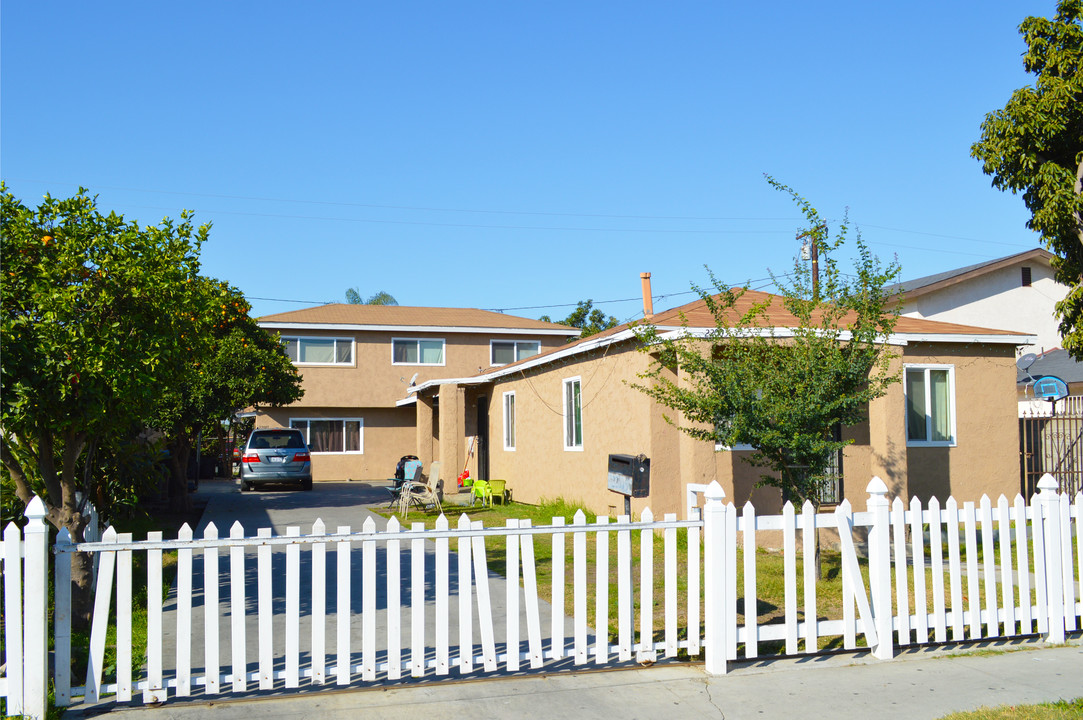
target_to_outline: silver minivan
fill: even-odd
[[[286,428],[253,429],[242,454],[240,472],[243,490],[251,490],[256,483],[297,483],[302,490],[312,490],[311,456],[301,430]]]

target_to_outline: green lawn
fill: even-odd
[[[993,708],[981,708],[975,711],[954,713],[943,716],[942,720],[1066,720],[1083,718],[1083,697],[1072,700],[1066,700],[1050,703],[1042,703],[1033,705],[1001,706]]]

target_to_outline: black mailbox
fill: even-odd
[[[650,460],[644,455],[610,454],[608,460],[608,489],[628,497],[641,498],[649,497],[650,489]]]

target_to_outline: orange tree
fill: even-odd
[[[279,341],[260,328],[248,314],[250,307],[239,290],[217,280],[199,278],[192,288],[198,310],[191,319],[197,326],[197,334],[185,342],[187,361],[179,374],[160,395],[153,425],[165,433],[170,453],[170,505],[173,510],[183,510],[187,505],[187,466],[191,450],[201,431],[230,419],[238,410],[255,405],[285,405],[299,399],[303,392],[296,369],[286,355]]]
[[[178,223],[166,218],[157,226],[140,226],[114,213],[103,214],[84,188],[67,200],[47,196],[37,208],[26,207],[0,182],[0,333],[4,346],[0,361],[0,454],[5,482],[24,504],[36,493],[45,503],[50,524],[69,531],[74,541],[81,542],[88,519],[76,491],[93,498],[94,473],[77,471],[98,446],[145,424],[164,387],[180,374],[188,358],[184,340],[197,331],[191,288],[199,274],[198,254],[210,226],[195,227],[186,211]],[[92,567],[88,556],[78,554],[73,560],[76,622],[88,619]]]

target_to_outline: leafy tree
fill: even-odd
[[[553,321],[548,315],[541,316],[540,320],[546,322],[553,322],[581,329],[580,339],[614,327],[619,323],[615,316],[606,316],[600,309],[593,309],[593,301],[589,299],[577,303],[576,309],[571,312],[566,319]]]
[[[1083,361],[1083,286],[1079,285],[1083,266],[1083,0],[1059,0],[1055,18],[1027,17],[1019,27],[1028,47],[1022,58],[1025,70],[1036,75],[1035,85],[1016,90],[1003,109],[987,114],[981,126],[981,140],[972,146],[970,155],[982,161],[984,173],[993,176],[992,185],[999,189],[1023,193],[1023,201],[1032,215],[1026,226],[1040,233],[1043,241],[1058,257],[1053,261],[1057,280],[1071,288],[1067,297],[1056,305],[1064,348]]]
[[[161,394],[154,425],[166,433],[170,460],[170,508],[179,512],[187,508],[187,466],[192,447],[205,428],[221,428],[220,421],[230,419],[236,411],[252,405],[285,405],[299,399],[303,393],[297,372],[278,341],[260,328],[249,315],[250,306],[239,291],[220,281],[199,277],[191,288],[201,309],[196,316],[201,324],[196,333],[184,343],[189,359],[184,369]]]
[[[809,501],[817,508],[832,456],[851,441],[836,439],[834,427],[856,425],[865,419],[869,402],[884,395],[888,387],[900,379],[890,366],[894,355],[882,341],[892,331],[898,316],[898,303],[883,289],[899,275],[897,262],[883,268],[857,236],[858,257],[852,277],[841,272],[836,259],[849,231],[844,220],[832,241],[821,215],[793,190],[769,178],[770,184],[792,196],[809,222],[808,238],[819,246],[821,275],[819,279],[798,259],[788,280],[774,278],[781,295],[759,300],[746,296],[748,288],[724,289],[712,275],[716,294],[695,287],[716,323],[705,332],[684,332],[675,337],[661,334],[651,323],[637,326],[642,351],[651,354],[652,364],[637,388],[692,423],[678,423],[681,430],[700,440],[728,445],[749,444],[755,451],[747,461],[766,470],[759,484],[777,487],[798,502]]]
[[[395,298],[385,291],[380,291],[365,299],[362,298],[357,287],[346,289],[345,296],[348,304],[389,305],[396,306],[399,304]]]
[[[183,340],[198,328],[190,288],[199,271],[198,253],[210,226],[194,227],[186,211],[178,224],[167,218],[158,225],[142,227],[114,213],[103,215],[83,188],[72,198],[60,200],[49,196],[34,210],[23,205],[0,182],[0,268],[0,332],[4,341],[0,365],[0,460],[6,480],[24,504],[36,493],[45,503],[48,521],[57,528],[66,528],[78,543],[88,520],[76,492],[92,498],[92,473],[78,471],[94,450],[131,437],[131,430],[147,419],[163,388],[182,372],[186,361]],[[89,618],[90,558],[81,553],[72,560],[76,621]]]

